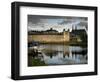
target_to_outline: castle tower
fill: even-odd
[[[63,34],[64,42],[68,42],[70,39],[70,35],[69,31],[65,31],[65,29],[63,29]]]

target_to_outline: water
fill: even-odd
[[[40,45],[39,44],[38,49],[41,53],[39,53],[35,56],[32,56],[32,55],[27,58],[29,59],[28,64],[30,66],[39,66],[43,65],[41,66],[46,65],[68,65],[81,64],[85,64],[89,63],[87,61],[88,56],[87,55],[87,49],[86,47],[76,46],[62,45],[60,45],[56,44],[58,45],[50,44],[42,44],[44,45]],[[38,62],[35,62],[32,64],[33,60],[36,61]],[[42,65],[41,63],[42,61]],[[38,58],[38,61],[37,60]]]

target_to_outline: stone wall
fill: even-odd
[[[41,43],[55,43],[68,42],[70,40],[70,36],[69,32],[63,32],[62,34],[56,35],[58,34],[54,34],[50,35],[52,34],[47,34],[47,35],[45,34],[41,35],[43,34],[38,35],[40,34],[28,35],[28,42],[37,41]]]

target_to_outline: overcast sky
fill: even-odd
[[[70,29],[71,31],[73,25],[73,27],[76,26],[77,26],[77,29],[84,29],[87,25],[88,21],[87,17],[75,17],[65,16],[67,17],[61,16],[50,16],[36,15],[28,15],[28,30],[36,30],[40,31],[43,30],[41,31],[46,30],[52,28],[60,32],[64,30],[63,29],[67,30]]]

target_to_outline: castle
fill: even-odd
[[[87,34],[85,30],[86,29],[72,29],[71,33],[68,29],[67,32],[64,28],[62,32],[58,32],[58,31],[51,28],[49,29],[45,31],[29,31],[28,34],[28,43],[34,42],[45,43],[61,43],[76,42],[87,42]]]
[[[39,32],[41,31],[32,31],[28,33],[28,42],[37,41],[35,42],[44,43],[60,43],[69,42],[70,40],[70,35],[69,30],[67,31],[66,32],[64,28],[63,31],[64,32],[59,32],[51,28],[49,30],[43,31]]]

